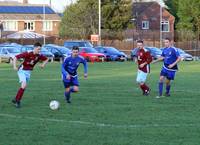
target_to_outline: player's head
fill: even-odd
[[[165,37],[164,42],[165,47],[170,47],[171,45],[171,39],[170,38],[166,38]]]
[[[73,46],[72,51],[72,56],[74,57],[78,56],[79,52],[79,47],[77,46]]]
[[[143,41],[142,40],[138,40],[137,43],[137,48],[142,49],[143,49]]]
[[[41,43],[37,42],[34,44],[34,53],[39,54],[40,51],[42,46]]]

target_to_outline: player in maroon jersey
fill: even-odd
[[[137,49],[138,47],[137,56],[138,69],[137,78],[136,80],[138,84],[139,84],[141,89],[142,89],[143,95],[149,95],[150,91],[150,88],[145,84],[147,76],[150,71],[150,65],[149,65],[152,61],[152,57],[148,51],[146,51],[143,45],[143,41],[142,40],[138,40],[140,41],[137,41]]]
[[[48,61],[48,58],[40,54],[41,47],[42,45],[38,42],[34,44],[34,50],[30,52],[25,52],[15,56],[13,60],[13,67],[15,71],[16,69],[18,74],[19,80],[19,81],[21,84],[21,86],[18,91],[15,98],[12,101],[18,109],[19,108],[21,107],[20,102],[22,98],[24,92],[27,86],[27,84],[30,78],[31,72],[33,69],[36,63],[43,61],[43,62],[40,66],[41,68],[45,68],[44,67]],[[18,67],[17,66],[17,60],[19,59],[23,59],[23,60],[22,64]]]

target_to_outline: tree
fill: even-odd
[[[179,0],[164,0],[165,5],[167,6],[169,11],[175,18],[175,25],[179,22],[179,18],[177,14],[178,10],[178,8]]]
[[[120,39],[119,37],[123,37],[115,34],[118,33],[118,34],[127,28],[131,22],[132,14],[132,1],[130,0],[103,0],[102,3],[102,29],[107,30],[106,33],[110,33],[110,32],[114,35],[110,37],[118,37]]]
[[[198,0],[190,0],[192,1],[184,0],[179,0],[178,7],[178,12],[177,14],[180,20],[178,23],[177,28],[187,30],[191,30],[195,32],[195,31],[199,31],[200,23],[200,10],[199,12],[200,5],[200,1]]]
[[[72,4],[70,6],[66,7],[63,18],[62,18],[60,30],[60,36],[63,37],[76,38],[83,39],[87,38],[90,34],[96,34],[98,30],[98,4],[96,0],[89,0],[91,1],[84,0],[80,0],[76,2],[78,3]]]
[[[92,34],[97,34],[98,32],[98,9],[99,3],[98,5],[98,0],[79,0],[74,4],[69,5],[71,6],[66,7],[62,20],[60,28],[60,36],[62,37],[79,38],[83,39],[87,38]],[[123,30],[126,29],[129,23],[132,15],[131,8],[131,0],[102,0],[101,10],[102,22],[102,29],[104,29],[115,32],[118,32]],[[116,36],[115,33],[114,36]]]

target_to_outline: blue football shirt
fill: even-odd
[[[72,76],[76,76],[77,74],[77,70],[79,66],[79,65],[81,62],[84,66],[84,73],[87,73],[87,61],[81,56],[74,57],[70,56],[68,57],[64,60],[64,61],[62,65],[62,73],[65,77],[68,73],[69,74]]]
[[[174,63],[178,58],[180,55],[178,51],[175,47],[166,47],[168,48],[164,48],[164,49],[161,56],[165,57],[164,58],[163,62],[164,60],[164,66],[163,67],[167,68],[165,69],[178,70],[178,66],[176,65],[172,68],[168,68],[169,65]]]

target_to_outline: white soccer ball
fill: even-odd
[[[49,105],[50,109],[55,110],[57,110],[59,108],[60,104],[57,100],[52,100]]]

